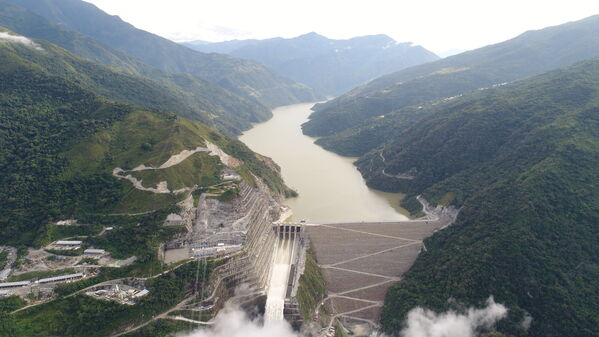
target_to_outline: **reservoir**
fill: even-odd
[[[367,187],[362,177],[353,164],[354,158],[343,157],[323,149],[314,143],[315,139],[301,134],[301,124],[307,121],[314,103],[308,103],[280,107],[273,110],[274,117],[266,122],[257,124],[239,138],[254,151],[272,158],[281,168],[281,172],[286,184],[298,192],[299,197],[287,199],[285,203],[291,207],[294,213],[293,220],[298,221],[302,219],[316,223],[395,221],[407,219],[399,205],[402,195],[377,191]]]

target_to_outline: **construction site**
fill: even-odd
[[[149,291],[145,288],[145,284],[143,280],[135,279],[131,279],[127,280],[124,280],[106,283],[99,285],[87,290],[85,294],[97,299],[111,301],[126,305],[134,305],[138,303],[140,299],[149,294]]]

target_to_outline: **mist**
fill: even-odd
[[[208,327],[197,330],[189,334],[179,336],[182,337],[299,337],[293,331],[290,325],[285,321],[272,322],[262,326],[262,319],[257,319],[253,320],[249,318],[245,312],[236,307],[229,306],[219,312],[213,324]]]
[[[418,307],[411,310],[408,314],[406,321],[406,328],[400,332],[400,337],[476,337],[482,332],[492,330],[496,322],[506,317],[508,310],[504,305],[495,302],[493,297],[488,297],[485,308],[470,308],[463,312],[450,311],[443,313],[436,313],[430,310]],[[227,305],[216,317],[213,324],[199,329],[191,333],[180,335],[178,337],[299,337],[307,334],[295,333],[286,321],[278,321],[263,325],[262,317],[251,320],[244,311],[234,305]]]
[[[12,35],[6,32],[0,32],[0,40],[8,41],[9,42],[22,44],[35,49],[38,50],[43,50],[43,48],[38,44],[27,38],[23,36],[16,35]]]
[[[401,337],[475,337],[482,331],[487,331],[493,328],[496,322],[507,316],[507,308],[501,304],[495,303],[493,297],[489,297],[486,302],[486,307],[480,309],[474,308],[469,308],[465,313],[460,313],[453,311],[438,314],[432,311],[418,307],[411,310],[408,314],[406,322],[406,327],[401,333]]]

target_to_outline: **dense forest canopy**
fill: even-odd
[[[427,115],[386,146],[362,158],[357,164],[370,185],[382,189],[406,192],[413,197],[419,194],[436,204],[455,205],[461,209],[457,222],[426,241],[427,251],[422,253],[403,281],[390,290],[381,322],[387,332],[399,331],[407,311],[417,305],[439,310],[447,309],[452,300],[471,305],[478,305],[491,295],[509,307],[509,317],[498,325],[500,330],[516,336],[590,336],[598,333],[599,245],[599,146],[599,59],[595,59],[498,88],[472,93],[445,103],[423,107]],[[530,330],[521,329],[520,324],[527,314],[533,318]],[[388,176],[407,172],[412,174],[414,179],[400,179]]]

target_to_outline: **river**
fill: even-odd
[[[368,188],[360,174],[353,164],[354,158],[343,157],[322,148],[314,143],[315,139],[301,134],[301,124],[307,121],[314,103],[308,103],[280,107],[273,110],[274,117],[263,123],[257,124],[239,138],[254,151],[272,158],[281,168],[281,172],[285,182],[299,193],[299,197],[287,199],[285,203],[292,208],[295,220],[306,219],[310,222],[320,223],[394,221],[407,219],[399,205],[402,195],[382,192]]]

